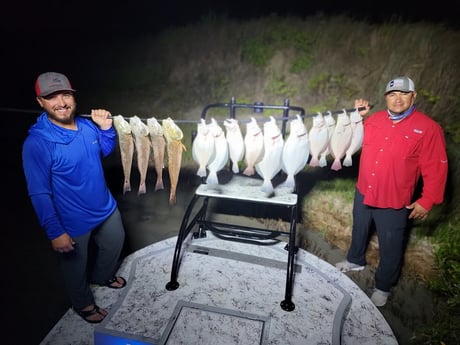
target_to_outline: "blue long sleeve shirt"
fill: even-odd
[[[76,117],[77,130],[71,130],[60,127],[52,123],[48,118],[46,113],[42,113],[38,118],[36,123],[31,127],[23,145],[22,154],[23,167],[29,195],[40,224],[46,231],[48,238],[52,240],[67,232],[72,237],[77,237],[90,231],[107,219],[115,209],[117,204],[106,183],[101,159],[114,151],[116,144],[116,133],[113,127],[107,130],[102,130],[89,119]]]

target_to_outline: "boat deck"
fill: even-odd
[[[66,313],[44,339],[40,345],[79,344],[91,345],[122,344],[138,345],[149,344],[213,344],[266,345],[284,344],[353,344],[386,345],[397,344],[396,338],[386,320],[364,292],[350,279],[333,266],[302,249],[297,250],[295,264],[295,277],[293,287],[294,311],[285,311],[279,306],[284,297],[287,258],[286,243],[282,241],[273,245],[259,245],[223,240],[216,237],[208,230],[206,237],[195,238],[191,235],[186,238],[179,273],[180,288],[169,292],[165,287],[170,280],[172,263],[177,237],[172,237],[143,248],[125,258],[118,273],[128,278],[128,284],[124,289],[116,290],[103,287],[94,287],[97,304],[111,311],[105,320],[96,326],[87,323],[71,310]]]

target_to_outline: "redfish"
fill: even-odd
[[[141,121],[140,117],[132,116],[129,121],[131,128],[133,134],[135,147],[136,151],[137,165],[140,176],[139,186],[138,191],[138,195],[145,194],[146,192],[146,178],[148,169],[150,152],[151,150],[151,144],[149,136],[149,129],[147,125]]]
[[[183,139],[183,132],[169,116],[167,119],[162,120],[162,125],[164,136],[166,140],[166,144],[168,159],[168,169],[170,180],[171,187],[170,192],[169,201],[170,207],[176,203],[176,193],[177,187],[181,166],[182,156],[182,152],[187,149],[183,144],[181,140]]]
[[[122,115],[117,115],[113,117],[114,127],[117,133],[119,145],[121,160],[123,171],[124,176],[123,189],[123,195],[127,192],[131,191],[131,185],[130,180],[134,150],[134,141],[130,124]]]
[[[153,165],[155,169],[157,177],[155,185],[155,191],[164,189],[163,176],[164,160],[164,156],[166,147],[166,143],[165,139],[163,135],[163,129],[161,125],[156,118],[152,117],[147,119],[147,126],[149,129],[149,133],[153,155]]]

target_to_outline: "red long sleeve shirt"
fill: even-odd
[[[416,110],[400,122],[395,124],[388,117],[387,110],[382,110],[368,117],[364,122],[364,134],[357,185],[358,190],[364,195],[364,204],[375,207],[399,209],[411,204],[416,184],[421,176],[423,183],[423,188],[421,196],[417,201],[424,209],[430,210],[434,204],[440,204],[443,200],[448,170],[446,147],[443,130],[439,124],[426,115]]]

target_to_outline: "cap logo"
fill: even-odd
[[[72,87],[67,77],[61,73],[51,72],[47,72],[40,75],[37,79],[35,86],[37,96],[44,97],[49,95],[55,92],[62,91],[70,91],[74,92],[75,91]]]
[[[397,80],[392,80],[390,83],[390,87],[393,88],[403,88],[404,86],[404,80],[400,79],[395,79]]]
[[[405,77],[399,77],[389,81],[387,85],[385,90],[385,94],[391,91],[414,92],[415,90],[413,81],[409,78],[404,76]]]

